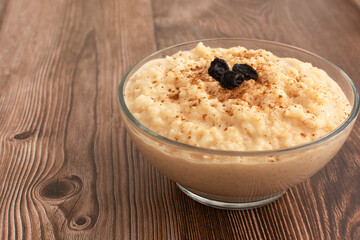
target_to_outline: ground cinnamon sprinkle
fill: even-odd
[[[173,100],[178,100],[179,98],[179,92],[178,92],[175,94],[169,95],[168,97]]]

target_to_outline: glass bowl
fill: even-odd
[[[359,98],[357,90],[349,77],[340,69],[332,63],[310,52],[291,46],[270,41],[246,39],[209,39],[184,43],[163,49],[154,53],[135,64],[124,76],[119,86],[118,95],[123,122],[134,143],[147,160],[162,173],[177,183],[178,187],[187,195],[200,203],[217,208],[228,209],[248,209],[263,206],[281,197],[287,189],[309,178],[325,166],[340,149],[350,133],[359,112]],[[127,106],[123,95],[126,85],[130,78],[139,68],[152,59],[161,58],[194,48],[201,41],[207,46],[214,48],[220,47],[225,48],[241,46],[251,49],[264,49],[272,52],[279,57],[289,57],[296,58],[304,62],[310,62],[315,66],[326,71],[329,76],[336,81],[342,89],[352,106],[351,114],[342,124],[329,134],[315,141],[306,144],[284,149],[264,151],[232,151],[208,149],[189,145],[174,141],[159,135],[144,126],[132,115]],[[276,161],[269,161],[269,159],[276,159]]]

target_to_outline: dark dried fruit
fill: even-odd
[[[258,74],[256,70],[249,65],[245,64],[234,64],[234,65],[232,70],[238,73],[243,75],[245,80],[248,80],[252,79],[257,80],[258,78]]]
[[[224,88],[228,89],[232,89],[239,86],[244,80],[244,79],[243,75],[242,75],[230,70],[226,70],[221,77],[220,85]]]
[[[220,81],[221,79],[222,74],[226,71],[229,70],[229,66],[228,65],[224,59],[216,58],[211,62],[211,64],[208,70],[209,75],[215,79],[215,80]]]
[[[209,75],[213,77],[215,80],[219,81],[222,87],[228,89],[232,89],[239,86],[241,84],[246,80],[252,79],[257,80],[258,78],[258,74],[256,70],[249,65],[245,64],[234,64],[232,70],[229,70],[229,67],[225,60],[220,58],[216,58],[212,61],[208,71]]]

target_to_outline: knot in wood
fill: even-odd
[[[79,193],[82,187],[82,182],[80,178],[76,176],[73,175],[69,177],[64,177],[50,180],[41,185],[38,192],[39,197],[45,200],[50,201],[55,201],[54,203],[57,201],[66,199],[71,197]]]
[[[24,140],[30,138],[34,133],[29,131],[25,131],[27,132],[24,132],[14,135],[13,139],[14,138],[16,140]]]
[[[81,216],[83,217],[78,217],[77,219],[70,222],[70,228],[74,229],[75,230],[84,230],[89,228],[93,225],[90,217],[88,216]]]

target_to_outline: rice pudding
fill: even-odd
[[[287,148],[311,142],[331,132],[345,120],[351,111],[351,106],[338,84],[333,80],[322,70],[293,58],[280,58],[268,51],[262,49],[256,50],[248,50],[243,47],[223,48],[212,49],[199,43],[196,48],[159,59],[151,60],[139,69],[131,78],[127,84],[125,91],[125,101],[130,111],[139,122],[156,133],[170,139],[187,144],[200,147],[224,150],[251,151],[256,150],[267,150]],[[214,58],[220,58],[225,60],[230,68],[238,63],[246,64],[254,68],[258,74],[258,80],[252,79],[245,81],[239,86],[231,90],[224,88],[208,74],[209,67]]]
[[[254,49],[262,48],[269,49],[274,53],[263,50],[248,50],[242,47],[220,48],[212,48],[192,42],[165,49],[153,54],[136,64],[125,76],[119,86],[119,99],[123,123],[135,144],[144,157],[161,172],[182,186],[181,189],[193,199],[208,205],[233,209],[240,209],[263,205],[277,199],[286,189],[307,179],[324,167],[339,150],[352,130],[359,108],[357,91],[347,76],[335,66],[320,57],[294,47],[260,40],[217,39],[205,41],[212,46],[231,46],[244,45]],[[327,73],[311,65],[292,58],[278,58],[273,53],[305,59],[325,69]],[[246,69],[251,72],[239,73],[239,69]],[[224,71],[221,75],[219,69]],[[153,131],[148,131],[144,126]]]

